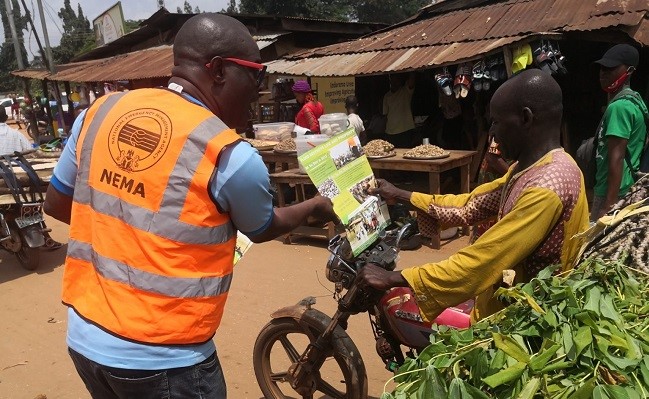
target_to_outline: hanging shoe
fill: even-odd
[[[488,91],[490,90],[491,80],[489,79],[483,79],[482,84],[482,90],[484,91]]]
[[[540,41],[535,47],[533,52],[534,60],[535,65],[540,69],[549,74],[552,74],[552,70],[549,65],[549,59],[547,53],[547,46],[544,45],[543,41]]]
[[[452,95],[451,80],[450,76],[449,75],[442,72],[435,75],[435,79],[437,83],[441,89],[444,94],[448,96]]]
[[[472,71],[473,85],[473,86],[476,91],[481,91],[482,89],[482,80],[484,76],[484,70],[485,66],[483,61],[479,61],[474,64]]]
[[[558,41],[556,44],[555,51],[554,56],[555,54],[555,62],[558,68],[558,73],[561,75],[565,75],[569,72],[565,66],[566,57],[562,55],[560,47]]]
[[[467,97],[469,90],[471,86],[472,66],[470,63],[463,63],[457,68],[454,84],[454,91],[456,94],[456,98],[459,98],[457,89],[459,86],[459,96],[463,98]]]

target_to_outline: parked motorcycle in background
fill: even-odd
[[[44,199],[43,192],[43,182],[25,156],[29,152],[17,153],[13,155],[0,155],[0,175],[7,186],[0,188],[0,247],[16,256],[20,264],[27,270],[34,270],[38,267],[40,259],[40,248],[46,244],[46,233],[50,231],[45,225],[42,208]]]
[[[407,238],[415,232],[411,225],[407,224],[397,231],[391,231],[358,256],[353,256],[349,242],[341,235],[334,237],[327,246],[331,254],[326,267],[326,278],[335,284],[335,297],[339,307],[332,318],[313,308],[315,298],[309,297],[292,306],[279,309],[271,315],[272,319],[262,330],[257,337],[253,353],[253,361],[256,378],[265,398],[281,399],[298,395],[303,398],[312,398],[318,392],[332,398],[362,399],[367,397],[368,386],[365,366],[358,349],[346,331],[349,317],[356,314],[367,312],[376,341],[376,350],[388,370],[395,372],[405,359],[402,345],[408,348],[405,354],[413,357],[430,343],[431,323],[425,323],[421,318],[414,294],[410,288],[394,288],[386,292],[381,292],[371,289],[366,291],[358,287],[355,280],[358,271],[368,263],[374,263],[390,271],[395,269],[400,240]],[[470,304],[464,304],[462,309],[451,308],[446,310],[435,320],[436,324],[465,329],[470,323]]]

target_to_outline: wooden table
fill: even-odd
[[[404,159],[403,154],[407,149],[396,149],[396,156],[388,158],[374,159],[368,159],[373,170],[387,170],[410,171],[429,173],[429,194],[440,194],[440,173],[457,168],[460,168],[460,192],[469,192],[470,172],[470,167],[472,159],[477,151],[450,151],[450,156],[446,158],[434,160],[422,160]],[[260,151],[263,160],[269,167],[270,173],[274,173],[276,164],[282,164],[282,171],[288,170],[290,165],[298,165],[296,154],[282,154],[271,151]]]
[[[291,183],[296,186],[296,198],[298,202],[302,202],[306,200],[305,186],[312,185],[311,180],[307,174],[301,173],[298,168],[285,170],[279,172],[270,174],[271,182],[278,186],[277,194],[279,207],[284,207],[286,204],[284,194],[284,189],[290,187]],[[335,235],[335,227],[333,222],[328,222],[325,228],[310,226],[301,226],[285,236],[284,242],[290,243],[292,235],[322,236],[329,240]]]
[[[450,157],[433,160],[416,160],[402,158],[406,149],[396,149],[396,156],[387,158],[370,159],[369,162],[373,170],[388,170],[421,172],[428,173],[429,189],[429,194],[440,194],[440,174],[456,168],[460,168],[460,193],[470,192],[470,166],[476,151],[462,151],[450,150]],[[297,154],[282,154],[271,151],[260,151],[263,160],[269,167],[271,181],[279,185],[278,202],[280,206],[285,206],[282,187],[292,184],[299,186],[297,198],[299,202],[304,200],[304,185],[312,184],[309,178],[306,174],[299,173],[299,169],[288,169],[288,165],[297,165]],[[438,250],[441,246],[439,235],[431,238],[431,246]],[[282,171],[273,173],[277,163],[282,164]],[[468,235],[468,226],[462,230]]]
[[[281,170],[285,171],[289,169],[289,167],[295,167],[298,165],[297,154],[295,153],[278,153],[273,150],[268,150],[264,151],[259,151],[263,161],[268,167],[270,173],[275,173],[277,164],[281,165]]]
[[[385,170],[413,171],[418,172],[427,172],[429,176],[429,194],[440,194],[440,173],[456,168],[460,168],[460,192],[469,192],[470,170],[471,161],[477,151],[460,151],[452,150],[449,157],[435,160],[416,160],[402,158],[407,149],[395,149],[397,155],[389,158],[371,159],[369,161],[372,169]]]

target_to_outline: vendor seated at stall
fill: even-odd
[[[309,129],[313,134],[320,134],[320,127],[318,118],[324,114],[324,106],[318,101],[315,98],[308,82],[304,80],[299,80],[291,87],[296,99],[296,100],[301,106],[300,110],[296,115],[295,120],[295,124],[301,127]]]

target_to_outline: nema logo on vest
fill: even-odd
[[[144,108],[131,111],[121,116],[113,126],[108,136],[108,145],[111,156],[117,166],[127,172],[137,172],[145,170],[153,166],[164,154],[170,144],[172,122],[169,117],[158,109]]]

